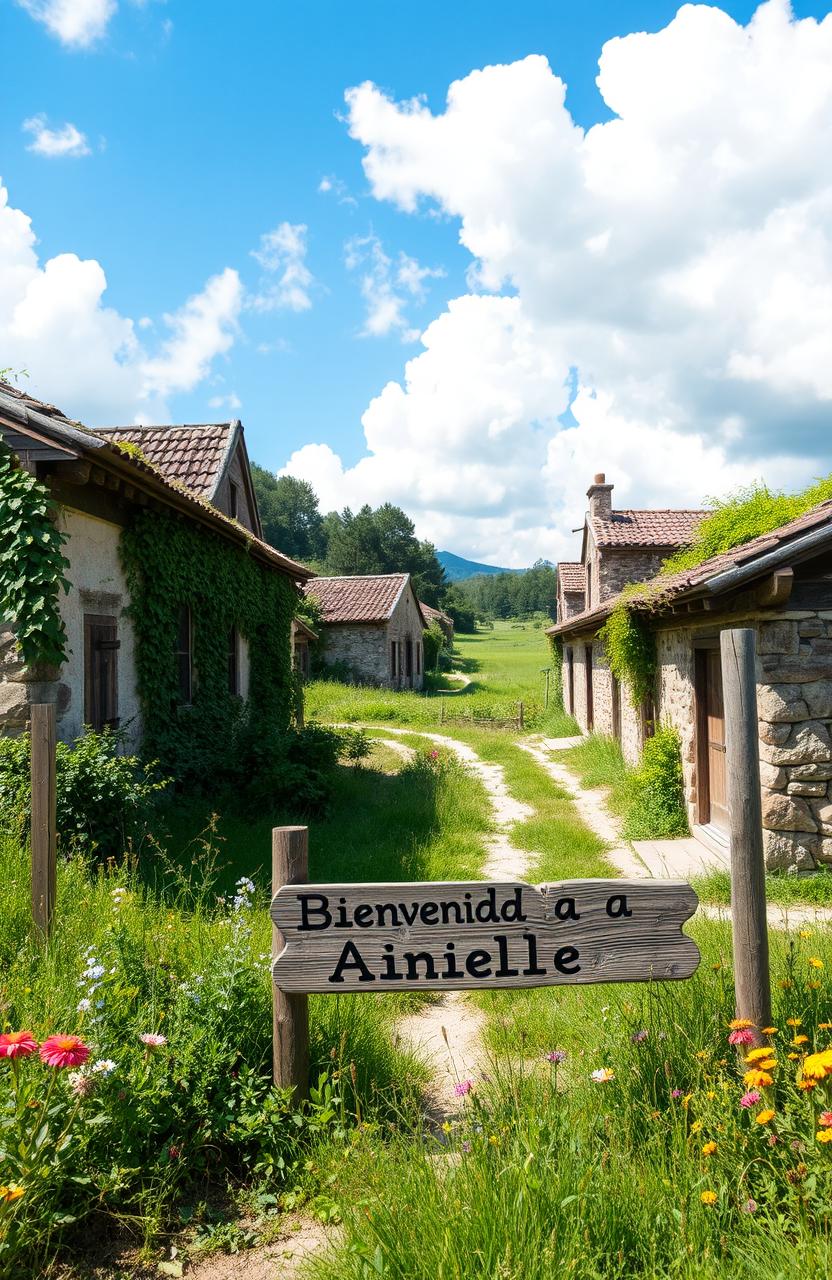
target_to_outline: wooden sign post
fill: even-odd
[[[308,1002],[305,994],[288,994],[273,982],[273,1075],[275,1086],[294,1088],[296,1101],[301,1101],[307,1095],[309,1060],[308,1037]],[[299,826],[273,828],[272,845],[272,888],[275,895],[281,890],[304,885],[308,879],[308,828]],[[286,940],[273,912],[272,945],[273,961],[280,954]]]
[[[56,728],[55,707],[53,703],[37,703],[30,706],[31,849],[31,895],[33,921],[47,937],[51,929],[56,895]]]
[[[720,637],[722,679],[725,722],[727,791],[730,821],[731,906],[737,1017],[748,1019],[759,1029],[771,1023],[771,1001],[761,800],[756,692],[755,633],[751,628],[724,630]]]

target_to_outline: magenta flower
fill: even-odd
[[[743,1094],[740,1100],[740,1105],[745,1108],[750,1108],[760,1101],[762,1095],[756,1090],[750,1090]]]
[[[454,1092],[456,1096],[464,1096],[470,1093],[473,1089],[474,1085],[472,1079],[467,1079],[457,1083],[454,1088]]]
[[[675,1100],[677,1100],[683,1096],[683,1091],[678,1088],[674,1088],[671,1092],[671,1097]]]
[[[636,1044],[640,1044],[647,1040],[648,1036],[648,1032],[646,1029],[642,1029],[632,1034],[631,1039],[632,1043]]]
[[[557,1065],[565,1061],[567,1055],[566,1051],[560,1050],[554,1050],[549,1052],[545,1056],[545,1060],[552,1064]]]
[[[751,1030],[747,1028],[740,1028],[730,1032],[728,1039],[729,1044],[734,1046],[741,1045],[750,1045],[755,1043],[755,1036]]]

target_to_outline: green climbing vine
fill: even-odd
[[[624,590],[599,634],[605,648],[606,660],[614,676],[628,687],[633,705],[638,708],[653,689],[657,665],[655,638],[644,617],[632,607],[636,600],[645,601],[650,584],[638,584]]]
[[[297,595],[291,581],[257,562],[245,549],[231,545],[214,534],[168,514],[141,511],[121,534],[121,554],[131,599],[130,613],[134,628],[138,687],[143,716],[144,751],[186,786],[227,784],[261,774],[264,761],[283,754],[277,739],[288,730],[295,699],[295,681],[291,666],[290,631]],[[181,705],[176,647],[182,606],[190,610],[193,681],[190,703]],[[247,702],[229,691],[229,638],[232,627],[247,641],[250,665]]]
[[[60,590],[68,591],[65,572],[69,565],[61,550],[66,539],[56,526],[54,519],[55,507],[45,486],[27,471],[19,467],[12,452],[0,443],[0,528],[3,536],[0,545],[0,614],[5,621],[14,624],[18,647],[25,663],[60,665],[66,658],[66,633],[59,609]]]

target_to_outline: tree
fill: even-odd
[[[325,554],[324,521],[319,510],[317,497],[310,483],[288,475],[277,476],[253,462],[251,471],[262,522],[265,540],[284,554],[303,561],[320,560]]]
[[[329,513],[323,521],[327,544],[325,563],[326,572],[335,576],[405,572],[410,573],[417,596],[426,603],[436,605],[444,584],[444,572],[432,544],[416,538],[414,523],[401,508],[386,502],[375,510],[366,504],[355,514],[348,508],[340,513]]]

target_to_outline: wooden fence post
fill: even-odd
[[[524,704],[522,700],[518,704],[518,718],[517,716],[518,731],[523,731],[524,727]]]
[[[727,794],[730,818],[731,901],[736,1003],[737,1017],[748,1019],[759,1029],[771,1023],[771,1000],[759,761],[755,654],[756,634],[751,628],[723,630],[720,640],[725,725]]]
[[[277,1087],[294,1089],[294,1103],[299,1104],[308,1096],[309,1049],[308,1034],[308,998],[306,994],[285,993],[276,986],[273,978],[273,1079]],[[308,883],[308,828],[301,826],[274,827],[272,835],[272,895],[284,884]],[[272,924],[272,961],[276,958],[285,943],[279,928]]]
[[[31,896],[33,921],[47,937],[50,933],[56,897],[56,728],[55,705],[51,703],[38,703],[30,705],[31,851]]]

